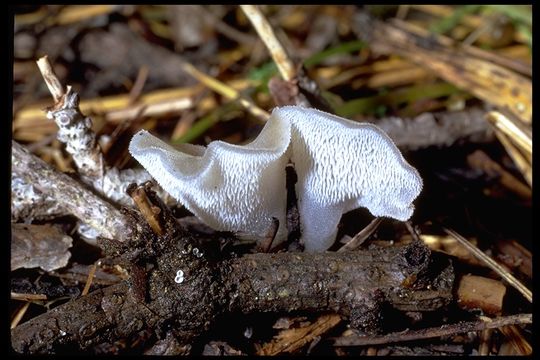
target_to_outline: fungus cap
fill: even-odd
[[[206,147],[185,144],[176,149],[143,130],[135,135],[129,146],[130,153],[137,159],[165,190],[208,225],[218,230],[239,231],[262,235],[272,224],[272,217],[277,218],[280,224],[276,238],[278,243],[286,238],[286,203],[285,166],[289,160],[293,162],[298,176],[296,188],[303,241],[307,251],[323,251],[332,246],[342,214],[359,207],[365,207],[374,215],[394,218],[403,221],[409,219],[414,209],[412,202],[422,190],[422,180],[416,170],[408,164],[390,138],[375,125],[355,122],[318,110],[296,106],[288,106],[275,109],[258,137],[252,142],[243,146],[214,141]]]
[[[298,175],[298,181],[296,186],[302,234],[305,246],[308,251],[321,251],[330,247],[335,239],[338,224],[343,213],[364,206],[375,216],[388,217],[403,221],[410,218],[414,210],[412,202],[419,194],[422,188],[422,180],[415,168],[407,163],[399,150],[385,132],[373,124],[356,122],[314,109],[295,106],[286,106],[273,111],[272,116],[278,117],[291,124],[291,157]]]
[[[277,234],[283,238],[286,234],[285,226],[286,198],[284,171],[286,164],[285,153],[290,142],[290,130],[282,126],[278,128],[269,123],[252,143],[242,146],[234,145],[219,141],[212,142],[207,147],[184,144],[176,149],[144,130],[139,131],[130,142],[129,151],[157,181],[163,189],[168,192],[203,222],[217,230],[228,231],[242,231],[255,234],[264,233],[273,223],[272,217],[276,218],[283,224]]]

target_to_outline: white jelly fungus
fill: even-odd
[[[343,213],[364,206],[375,216],[388,217],[404,221],[410,218],[414,210],[412,203],[422,190],[422,180],[416,170],[408,164],[390,138],[375,125],[356,122],[314,109],[295,106],[275,108],[258,137],[250,143],[242,146],[213,141],[206,147],[186,144],[174,148],[143,130],[134,136],[129,147],[131,153],[157,181],[162,187],[204,222],[217,230],[234,231],[262,234],[272,225],[272,217],[278,218],[280,224],[276,237],[276,243],[286,239],[286,206],[285,167],[289,160],[294,164],[298,177],[296,188],[303,242],[307,251],[324,251],[334,242],[338,224]]]

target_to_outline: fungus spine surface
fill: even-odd
[[[298,180],[296,186],[303,241],[307,251],[323,251],[330,247],[334,241],[342,214],[359,207],[365,207],[375,216],[388,217],[404,221],[410,218],[414,210],[412,202],[419,194],[422,188],[422,180],[415,168],[408,164],[397,147],[384,131],[372,124],[356,122],[314,109],[295,106],[287,106],[273,110],[272,116],[280,117],[291,124],[291,158],[297,172]]]
[[[174,148],[146,131],[142,130],[135,134],[129,146],[129,151],[157,181],[161,186],[203,222],[217,230],[228,231],[243,231],[254,234],[262,234],[272,225],[274,217],[281,221],[277,236],[283,239],[286,237],[285,220],[286,205],[285,170],[287,159],[284,155],[290,143],[290,127],[277,121],[266,125],[254,141],[243,146],[229,144],[221,141],[213,141],[206,147],[187,144]]]
[[[175,148],[143,130],[134,136],[129,147],[130,152],[158,182],[162,187],[206,224],[218,230],[239,231],[262,235],[272,224],[272,217],[278,218],[280,224],[276,237],[276,243],[286,239],[286,203],[285,166],[289,160],[293,162],[298,176],[296,187],[303,242],[307,251],[325,251],[334,241],[342,214],[359,207],[366,207],[374,216],[389,217],[403,221],[409,219],[415,209],[412,203],[422,190],[422,180],[417,171],[405,161],[400,151],[386,134],[375,125],[356,122],[314,109],[292,106],[275,109],[257,138],[247,145],[233,145],[220,141],[211,142],[207,147],[185,144]]]

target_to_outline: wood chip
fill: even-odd
[[[487,314],[495,315],[500,313],[502,309],[503,299],[506,292],[506,287],[499,281],[479,276],[471,275],[466,275],[460,280],[458,291],[458,302],[459,306],[465,309],[481,309]]]

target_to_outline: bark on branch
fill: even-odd
[[[37,157],[28,152],[23,146],[13,140],[12,145],[12,169],[26,184],[31,184],[42,193],[50,195],[56,201],[59,206],[99,232],[105,238],[123,241],[129,236],[129,229],[127,221],[120,211],[108,202],[99,197],[80,183],[67,175],[56,170]]]
[[[74,344],[84,349],[97,344],[127,337],[145,329],[153,329],[158,336],[165,336],[166,329],[174,329],[174,333],[180,341],[187,342],[202,333],[224,311],[236,311],[245,313],[269,311],[284,312],[299,310],[333,311],[350,317],[353,325],[369,331],[376,331],[379,323],[381,306],[386,302],[403,311],[428,311],[435,310],[450,302],[454,274],[449,260],[429,251],[423,244],[415,243],[400,247],[388,247],[356,252],[315,254],[305,253],[256,254],[214,262],[204,257],[181,240],[176,244],[181,248],[162,252],[151,270],[147,269],[148,289],[146,300],[136,299],[133,283],[120,283],[58,307],[15,328],[12,332],[12,345],[15,351],[23,353],[48,353],[59,351],[63,345]],[[178,277],[178,270],[183,270],[182,281]]]

